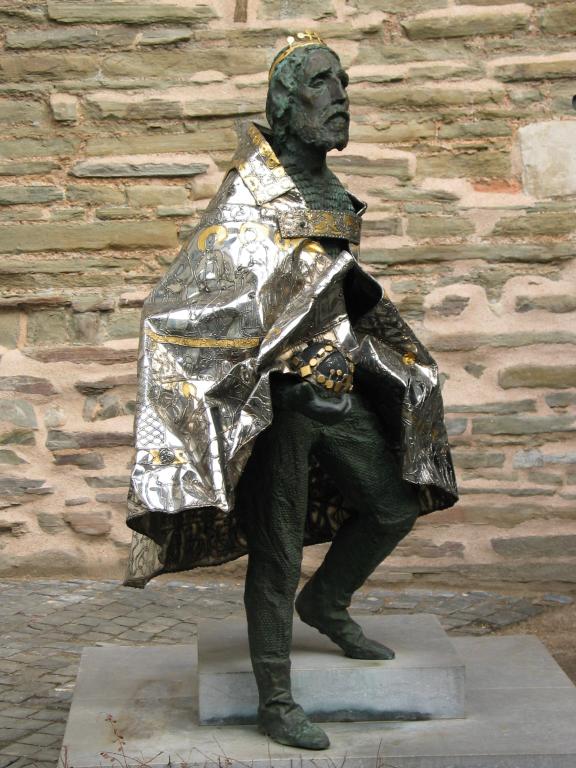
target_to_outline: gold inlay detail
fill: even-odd
[[[261,337],[235,338],[225,338],[221,339],[215,338],[196,338],[177,336],[162,335],[150,330],[146,330],[146,335],[153,340],[159,343],[168,344],[197,348],[224,348],[251,349],[259,346],[261,342]]]

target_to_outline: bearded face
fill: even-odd
[[[349,130],[349,102],[346,90],[348,83],[348,77],[336,56],[328,49],[319,49],[312,50],[300,70],[297,86],[292,95],[292,106],[290,112],[289,131],[304,143],[324,152],[334,149],[342,150],[348,144]]]

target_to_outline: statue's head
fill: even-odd
[[[337,54],[313,34],[308,33],[300,39],[289,38],[289,45],[277,54],[271,68],[266,110],[266,114],[277,144],[283,144],[291,134],[304,143],[325,152],[335,149],[341,150],[348,144],[349,126],[349,102],[346,89],[349,80]]]

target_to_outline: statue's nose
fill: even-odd
[[[349,101],[347,93],[345,88],[343,84],[339,78],[334,78],[332,82],[331,93],[332,91],[332,101],[335,103],[342,104],[348,107]]]

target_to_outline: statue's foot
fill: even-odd
[[[259,709],[258,718],[259,730],[276,742],[285,745],[311,750],[320,750],[327,749],[330,745],[327,735],[321,728],[311,722],[299,705],[294,704],[288,709],[281,707],[267,707]]]
[[[390,660],[395,658],[395,652],[387,646],[365,636],[360,625],[351,618],[345,609],[337,609],[331,608],[329,613],[324,609],[320,601],[315,601],[304,586],[295,603],[296,612],[302,621],[315,628],[321,633],[327,636],[344,651],[345,656],[356,659],[375,660]]]

